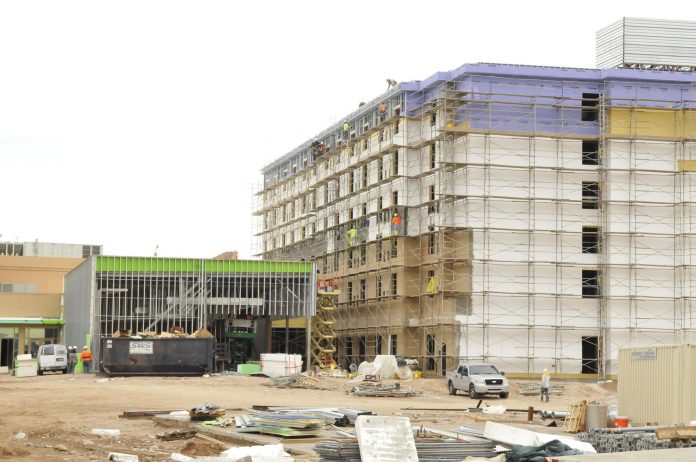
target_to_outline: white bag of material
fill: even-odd
[[[399,379],[402,380],[409,380],[413,378],[413,373],[410,367],[408,366],[401,366],[403,367],[398,367],[396,374]]]
[[[393,379],[397,372],[398,367],[395,356],[391,355],[376,355],[374,362],[362,362],[358,368],[358,373],[360,376],[371,375],[375,375],[381,379]]]

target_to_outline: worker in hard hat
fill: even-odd
[[[80,358],[82,362],[83,366],[83,373],[87,373],[91,372],[92,356],[91,352],[87,346],[84,346]]]
[[[548,369],[544,369],[541,380],[541,401],[543,402],[545,396],[547,402],[549,402],[550,376],[549,372]]]
[[[401,217],[398,212],[395,212],[391,220],[392,235],[397,235],[400,233],[401,227]]]

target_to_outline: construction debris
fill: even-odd
[[[317,385],[318,379],[300,374],[296,374],[294,375],[284,376],[272,378],[271,381],[264,383],[264,385],[279,388],[293,388],[314,389],[318,389]]]
[[[119,462],[139,462],[139,458],[137,455],[133,455],[129,454],[113,452],[109,452],[108,457],[108,461]]]
[[[364,462],[406,462],[419,460],[414,441],[413,431],[408,417],[388,416],[359,416],[355,423],[355,427],[360,453],[360,459]]]
[[[288,438],[315,436],[319,433],[323,421],[311,415],[262,413],[261,412],[248,416],[236,416],[235,420],[238,432],[259,433],[273,435]]]
[[[663,449],[676,448],[696,447],[696,437],[692,438],[688,437],[688,433],[683,433],[683,436],[679,435],[681,429],[694,427],[665,427],[645,426],[638,427],[593,429],[586,432],[577,433],[578,439],[593,445],[599,453],[606,453]],[[659,430],[659,438],[657,433]]]
[[[495,422],[488,421],[485,425],[484,430],[484,437],[492,441],[508,445],[533,446],[540,446],[554,440],[558,440],[570,447],[586,453],[597,453],[594,447],[586,442],[578,441],[574,439],[553,434],[541,433]]]
[[[422,394],[422,392],[417,390],[413,390],[406,388],[402,388],[399,383],[387,384],[383,384],[367,382],[364,382],[355,386],[351,391],[355,396],[378,397],[407,397],[418,396]]]
[[[225,409],[215,404],[208,403],[204,403],[204,404],[197,406],[189,411],[190,418],[194,421],[211,420],[215,420],[216,418],[224,416],[225,412]]]
[[[175,430],[156,435],[156,438],[165,441],[172,441],[192,438],[196,435],[196,431],[188,431]]]
[[[429,439],[415,439],[415,445],[419,462],[451,461],[461,461],[468,457],[479,457],[490,458],[496,455],[494,442],[486,441],[477,442],[471,441],[448,441]],[[353,461],[360,460],[360,451],[358,442],[348,441],[326,441],[315,444],[314,449],[322,458],[322,460]]]

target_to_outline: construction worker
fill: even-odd
[[[357,238],[358,232],[354,225],[351,225],[351,227],[346,234],[346,237],[349,245],[352,246],[356,244],[357,242]]]
[[[87,346],[84,346],[80,358],[82,362],[83,366],[83,373],[87,373],[91,372],[92,356],[91,352]]]
[[[347,140],[349,136],[350,128],[350,123],[349,125],[348,121],[344,121],[343,126],[343,136],[345,140]]]
[[[400,233],[401,227],[401,217],[397,211],[393,215],[391,222],[392,230],[392,235],[396,235]]]
[[[387,105],[383,102],[379,104],[379,112],[380,114],[379,118],[380,122],[385,120],[387,111]]]
[[[541,401],[543,402],[546,396],[546,402],[549,402],[550,377],[549,369],[544,369],[541,380]]]
[[[71,374],[74,373],[76,362],[77,357],[76,350],[77,346],[70,346],[69,348],[68,346],[67,357],[67,367],[68,371],[67,372]]]

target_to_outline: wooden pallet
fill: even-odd
[[[569,414],[564,421],[563,426],[563,431],[571,433],[576,433],[581,430],[584,430],[585,422],[585,418],[587,406],[584,400],[582,403],[570,405]]]

